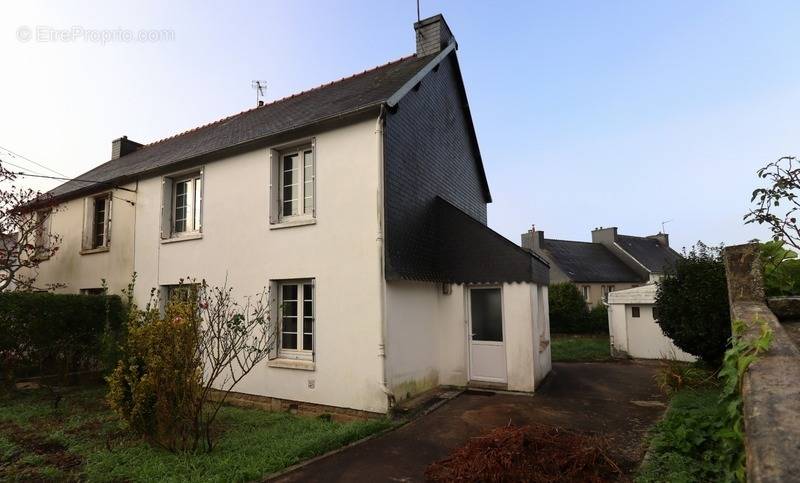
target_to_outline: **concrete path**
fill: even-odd
[[[424,481],[424,471],[429,464],[443,458],[470,438],[507,423],[522,425],[533,422],[575,429],[601,432],[611,439],[614,456],[626,473],[632,471],[643,457],[645,432],[659,419],[665,408],[665,401],[652,380],[658,365],[641,363],[615,362],[611,363],[556,363],[551,374],[534,396],[489,393],[468,391],[440,408],[394,431],[301,468],[278,479],[283,482],[382,481]]]

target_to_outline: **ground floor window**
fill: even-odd
[[[280,322],[279,327],[280,331],[278,356],[282,358],[313,360],[314,342],[314,330],[315,316],[314,299],[315,293],[313,280],[281,281],[278,286],[279,294]]]
[[[102,288],[83,288],[85,289],[80,289],[80,294],[83,295],[105,295],[106,291],[106,289]]]

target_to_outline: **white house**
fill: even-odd
[[[486,206],[491,199],[456,53],[457,44],[441,15],[415,23],[417,53],[384,65],[143,146],[124,137],[113,141],[111,160],[50,192],[57,209],[51,214],[51,229],[62,237],[61,249],[40,267],[39,283],[64,283],[63,292],[92,292],[105,280],[112,292],[119,292],[137,272],[136,300],[144,302],[153,286],[165,293],[189,276],[219,284],[226,278],[238,296],[254,294],[269,285],[280,333],[278,351],[237,386],[236,391],[277,401],[329,406],[382,414],[398,401],[440,385],[489,384],[515,391],[533,391],[551,369],[547,299],[548,265],[486,227]]]
[[[664,334],[656,321],[658,317],[655,305],[657,286],[652,283],[644,286],[613,292],[608,295],[608,308],[610,341],[612,354],[617,357],[629,357],[645,359],[670,359],[693,362],[696,358],[678,348],[669,337]]]

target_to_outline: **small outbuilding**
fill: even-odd
[[[638,287],[614,292],[608,294],[608,310],[611,351],[615,357],[628,357],[646,359],[666,359],[693,362],[696,358],[678,348],[671,339],[664,334],[657,322],[658,316],[655,301],[657,288],[656,284],[652,283]]]

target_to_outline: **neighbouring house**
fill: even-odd
[[[394,403],[440,385],[488,384],[516,391],[533,391],[551,369],[547,299],[548,265],[542,258],[521,248],[487,227],[487,205],[491,198],[457,56],[457,45],[442,15],[415,22],[416,54],[146,145],[122,137],[112,142],[111,160],[49,192],[59,209],[53,212],[50,228],[62,237],[60,250],[40,267],[40,283],[63,282],[62,291],[92,293],[104,278],[111,292],[119,292],[136,272],[135,300],[143,303],[154,286],[167,295],[186,276],[235,287],[235,294],[255,294],[269,285],[280,343],[272,355],[237,386],[236,391],[265,398],[276,407],[307,404],[385,414]]]
[[[610,293],[608,298],[609,329],[611,352],[616,357],[629,357],[647,359],[670,359],[694,362],[696,358],[678,348],[669,337],[665,336],[657,322],[658,315],[655,303],[657,288],[656,283],[649,283],[642,286]]]
[[[636,287],[657,280],[668,270],[672,268],[680,255],[669,247],[669,235],[664,233],[645,237],[621,235],[616,227],[595,229],[591,232],[592,242],[551,239],[545,238],[543,231],[538,231],[533,228],[522,235],[521,245],[546,259],[551,266],[550,279],[552,283],[570,282],[576,285],[584,297],[588,305],[595,305],[607,299],[609,293]]]

